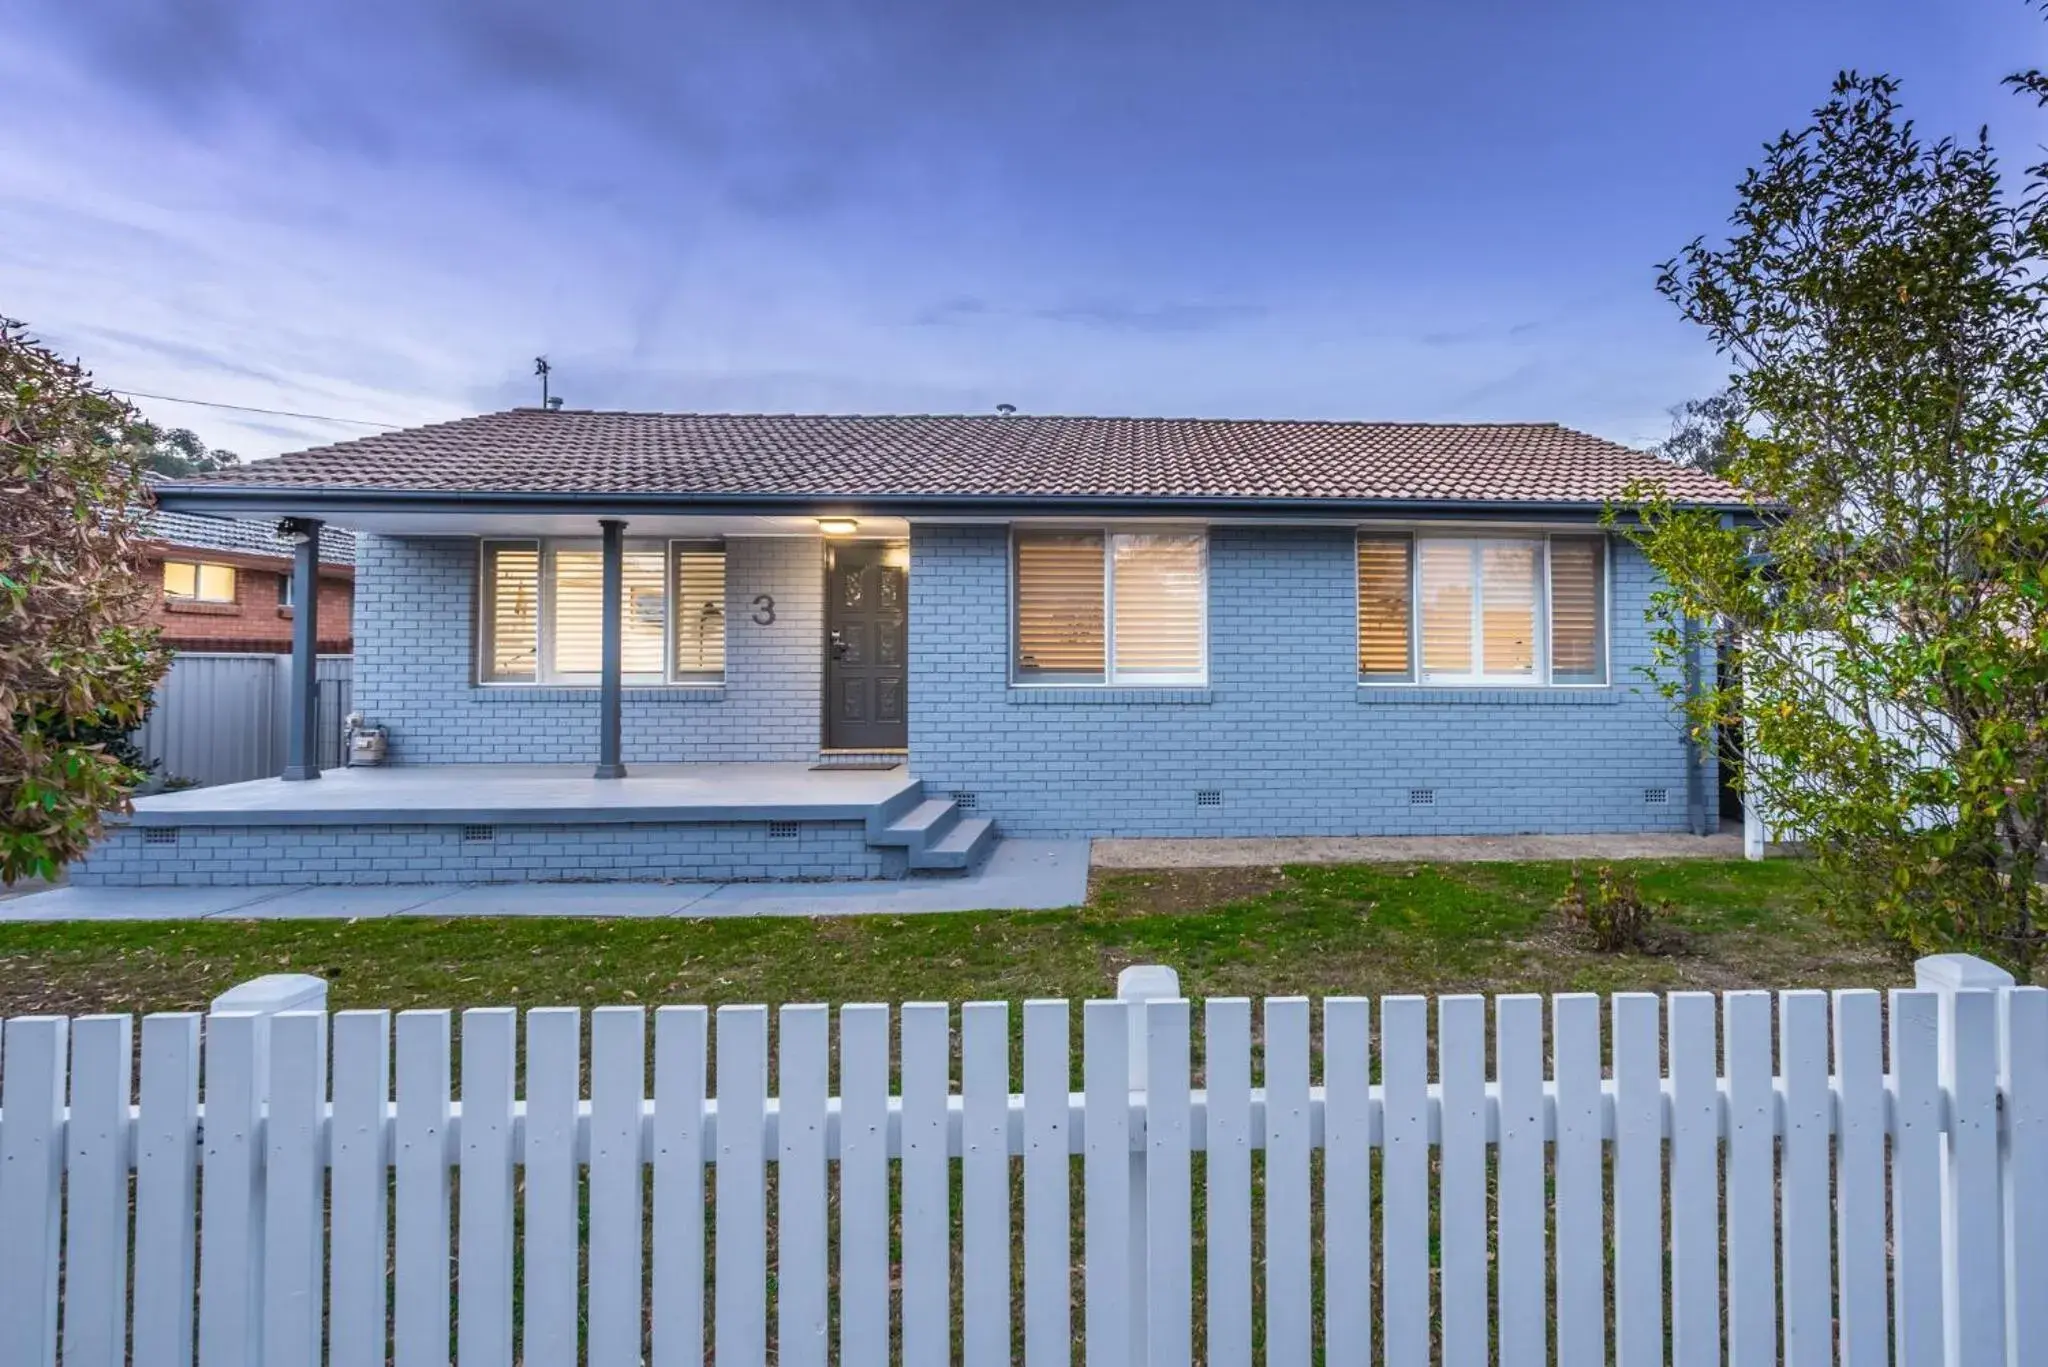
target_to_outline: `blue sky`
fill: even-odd
[[[1696,234],[1718,232],[1763,141],[1804,118],[1840,66],[1892,71],[1928,132],[1965,132],[1987,120],[2010,165],[2036,160],[2048,123],[1996,83],[2011,68],[2048,60],[2048,24],[2019,0],[1734,0],[1717,4],[1298,1],[1274,5],[1056,0],[998,6],[953,0],[367,3],[323,7],[215,0],[27,0],[0,51],[0,305],[122,389],[402,424],[535,401],[530,358],[545,351],[572,406],[787,411],[989,411],[1469,420],[1554,419],[1640,445],[1664,435],[1668,405],[1716,387],[1723,365],[1652,289],[1655,265]],[[143,400],[148,415],[254,457],[371,430]]]

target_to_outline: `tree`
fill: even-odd
[[[1989,140],[1923,142],[1899,109],[1893,80],[1846,73],[1808,127],[1781,136],[1742,183],[1727,242],[1696,240],[1661,270],[1660,289],[1734,364],[1729,390],[1746,421],[1729,427],[1726,476],[1748,492],[1755,526],[1733,525],[1650,498],[1635,537],[1667,582],[1652,606],[1657,677],[1676,699],[1690,622],[1719,622],[1730,634],[1740,687],[1706,686],[1686,704],[1693,728],[1747,725],[1741,785],[1778,826],[1812,843],[1835,915],[1877,928],[1914,952],[1967,947],[2030,973],[2047,936],[2039,875],[2048,829],[2048,319],[2041,282],[2048,267],[2039,172],[2020,196],[2005,195]]]
[[[1671,436],[1655,449],[1661,457],[1676,464],[1693,467],[1714,474],[1723,473],[1732,457],[1731,433],[1741,425],[1740,411],[1732,393],[1724,389],[1701,399],[1690,400],[1669,410],[1673,423]]]
[[[192,430],[180,428],[165,430],[147,422],[137,420],[129,431],[129,440],[144,450],[144,463],[151,472],[174,478],[231,468],[239,463],[239,455],[226,449],[210,449]]]
[[[35,342],[18,323],[0,317],[0,880],[52,874],[82,854],[100,832],[103,812],[124,808],[141,774],[110,751],[105,736],[138,723],[169,660],[149,622],[150,587],[141,574],[135,538],[149,499],[142,471],[148,448],[134,438],[139,421],[129,405],[91,382],[90,374]]]

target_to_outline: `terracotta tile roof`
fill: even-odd
[[[289,559],[294,555],[294,545],[278,533],[276,520],[237,519],[176,512],[151,507],[142,514],[141,537],[177,548],[227,551]],[[319,559],[324,563],[353,566],[355,559],[354,532],[329,525],[321,530]],[[169,482],[165,477],[145,474],[145,480],[154,487]]]
[[[1739,491],[1713,477],[1556,424],[1450,424],[1013,416],[828,416],[635,413],[514,409],[302,451],[186,482],[214,486],[466,493],[529,492],[782,498],[1057,497],[1158,500],[1464,501],[1598,504],[1619,499],[1638,480],[1655,480],[1683,503],[1736,504]]]

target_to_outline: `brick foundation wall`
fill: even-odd
[[[391,763],[595,763],[598,740],[598,688],[482,686],[475,683],[477,541],[388,537],[358,537],[354,707],[389,732]],[[814,758],[819,747],[824,604],[821,542],[812,538],[734,538],[727,542],[727,676],[723,688],[627,687],[621,705],[624,761],[796,761]],[[760,595],[774,598],[773,622],[758,623]]]
[[[1650,652],[1642,621],[1653,577],[1643,557],[1618,541],[1613,546],[1610,687],[1585,690],[1364,689],[1357,684],[1353,533],[1346,529],[1216,528],[1210,542],[1210,685],[1197,689],[1035,690],[1009,688],[1008,541],[1004,527],[914,527],[912,532],[911,749],[914,770],[930,792],[969,791],[1008,835],[1226,835],[1463,834],[1686,830],[1684,733],[1676,714],[1637,674]],[[1715,805],[1711,751],[1706,776],[1709,821]],[[1433,805],[1411,805],[1412,790],[1430,790]],[[1220,806],[1197,806],[1203,790],[1220,794]],[[1664,805],[1646,803],[1647,789],[1664,789]]]
[[[371,885],[498,882],[743,881],[898,878],[905,874],[903,851],[871,848],[861,821],[800,823],[795,837],[772,835],[766,822],[696,823],[628,823],[493,827],[490,841],[465,840],[462,825],[178,827],[176,844],[148,844],[145,827],[117,826],[68,875],[79,886]]]

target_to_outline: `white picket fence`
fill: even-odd
[[[117,1016],[7,1020],[0,1069],[0,1363],[170,1367],[287,1364],[571,1364],[946,1364],[1097,1364],[1229,1364],[1306,1362],[1487,1364],[2040,1363],[2048,1353],[2048,991],[1697,993],[1439,998],[1405,997],[1322,1001],[1318,1081],[1308,1000],[1090,1001],[1081,1008],[1083,1090],[1072,1092],[1068,1002],[1022,1005],[1021,1090],[1013,1090],[1010,1007],[936,1004],[781,1007],[742,1006],[655,1010],[650,1093],[646,1012],[620,1006],[577,1010],[421,1011],[147,1016],[141,1024],[139,1098],[131,1096],[132,1020]],[[1200,1019],[1203,1088],[1191,1087],[1191,1030]]]

